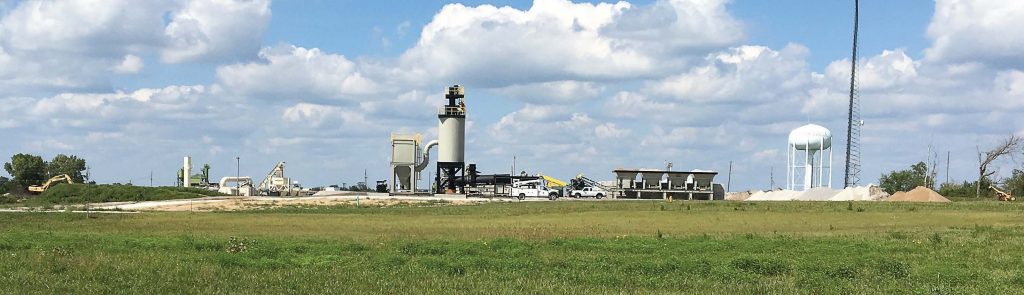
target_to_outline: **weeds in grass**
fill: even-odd
[[[256,240],[249,240],[242,238],[230,237],[225,250],[229,253],[243,253],[247,252],[250,248],[256,244]]]
[[[854,209],[853,202],[848,202],[847,205],[847,210],[849,211],[853,211]]]
[[[933,233],[933,235],[929,237],[930,242],[934,245],[937,245],[942,244],[943,240],[939,234],[939,233],[935,232],[937,233]]]
[[[907,278],[910,274],[910,266],[904,262],[889,260],[885,260],[878,263],[877,270],[881,276],[886,277],[897,279]]]

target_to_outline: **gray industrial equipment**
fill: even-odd
[[[439,127],[438,132],[439,150],[435,182],[438,193],[449,193],[464,192],[464,184],[455,181],[464,176],[465,164],[464,160],[466,108],[464,90],[460,85],[450,86],[445,97],[448,101],[446,105],[442,106],[438,112]]]

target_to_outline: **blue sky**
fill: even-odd
[[[215,177],[234,175],[234,156],[243,157],[242,174],[260,177],[278,161],[288,161],[288,173],[308,186],[360,181],[365,168],[371,180],[387,178],[389,132],[417,132],[436,137],[436,120],[432,114],[446,85],[466,84],[471,110],[467,157],[487,172],[505,172],[513,155],[527,171],[567,178],[580,172],[608,179],[617,167],[658,167],[671,160],[678,169],[711,169],[723,172],[734,161],[733,189],[767,189],[768,171],[775,170],[777,184],[784,183],[785,137],[790,129],[811,122],[829,127],[836,136],[834,183],[842,182],[845,100],[852,22],[852,1],[755,1],[675,0],[608,3],[555,0],[499,2],[387,1],[243,1],[171,0],[147,2],[118,1],[97,5],[84,1],[9,1],[0,6],[0,115],[0,131],[13,139],[0,145],[0,154],[26,152],[50,156],[59,153],[79,154],[89,160],[94,179],[103,182],[147,181],[152,170],[158,184],[170,184],[181,156],[191,154],[197,163],[211,163]],[[1023,132],[1024,55],[1007,49],[1024,47],[1020,4],[1000,1],[865,1],[861,2],[861,80],[865,122],[863,183],[876,182],[879,174],[925,160],[929,143],[939,153],[951,152],[952,179],[964,180],[973,174],[974,151],[1008,134]],[[1001,175],[1019,163],[1001,163]]]

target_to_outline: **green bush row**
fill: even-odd
[[[140,201],[146,201],[195,198],[210,196],[220,196],[224,195],[214,191],[195,188],[171,187],[148,187],[116,185],[62,184],[50,188],[39,196],[36,201],[45,204],[75,204],[105,202]]]

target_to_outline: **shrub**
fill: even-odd
[[[113,185],[62,184],[48,189],[39,196],[39,201],[45,204],[74,204],[98,202],[143,201],[195,198],[209,196],[219,196],[224,195],[214,191],[196,188],[170,187],[148,187]]]

